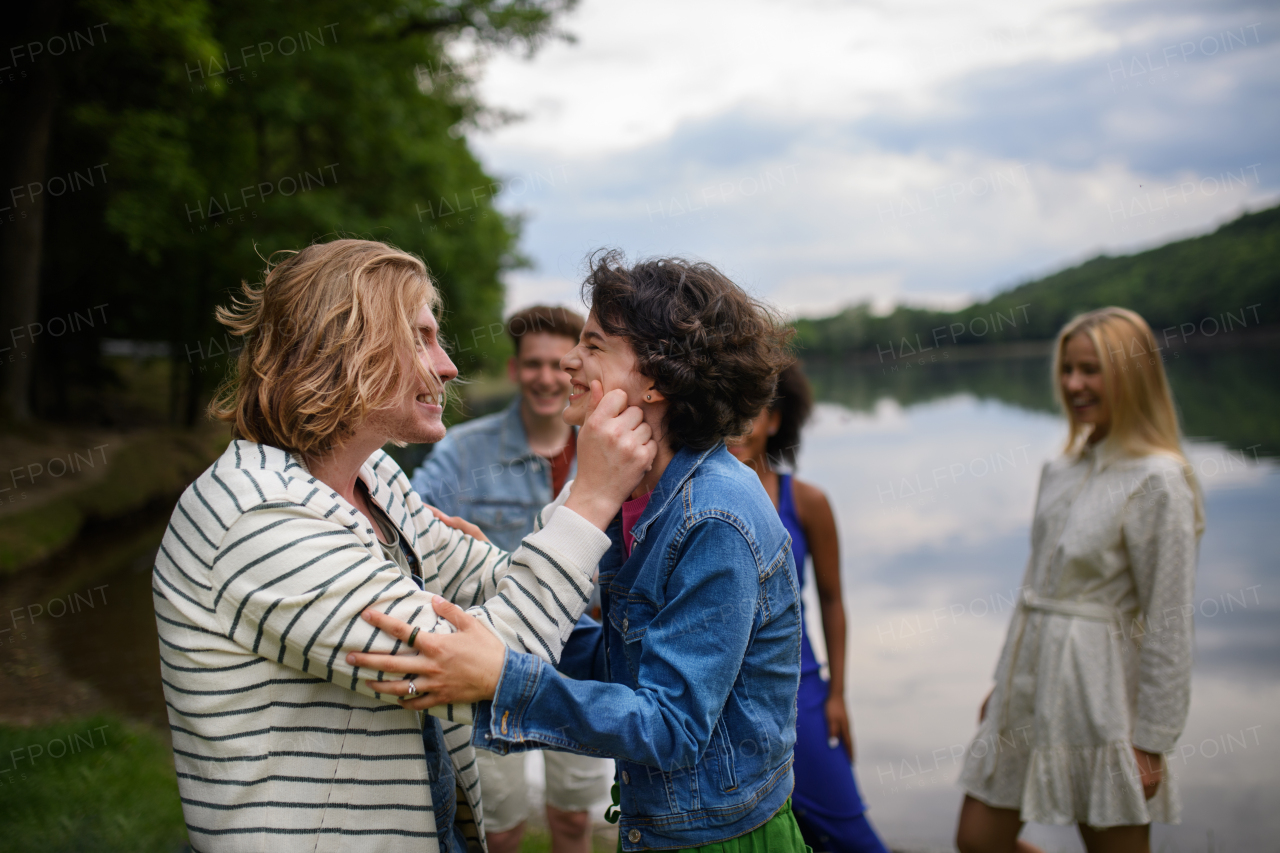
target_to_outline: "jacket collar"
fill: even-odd
[[[1093,444],[1086,443],[1080,450],[1078,458],[1088,463],[1094,473],[1100,473],[1113,464],[1128,458],[1118,443],[1108,436]]]
[[[403,496],[389,484],[397,476],[405,476],[395,469],[395,463],[385,451],[377,450],[361,466],[357,475],[364,484],[370,497],[411,543],[416,542],[416,534]],[[275,471],[284,477],[292,477],[301,482],[313,480],[304,456],[267,445],[240,439],[231,442],[238,467]],[[334,507],[342,511],[351,519],[364,518],[363,514],[339,494],[333,493],[330,499]],[[368,524],[351,528],[368,546],[373,547],[376,542],[371,519],[364,519]],[[318,487],[328,489],[322,481],[314,480]]]
[[[688,480],[710,455],[714,453],[724,445],[719,441],[715,446],[703,451],[695,451],[685,447],[678,451],[668,465],[653,492],[642,516],[632,529],[632,535],[636,543],[642,542],[650,525],[678,495]]]

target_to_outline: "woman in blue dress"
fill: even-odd
[[[887,849],[868,821],[852,769],[854,749],[849,715],[844,702],[845,622],[841,590],[838,532],[827,497],[815,486],[774,470],[781,463],[794,469],[802,427],[812,408],[812,392],[800,367],[794,364],[780,374],[775,401],[755,419],[751,433],[729,448],[737,458],[755,470],[791,536],[795,566],[803,585],[806,556],[812,555],[831,679],[825,682],[807,636],[802,632],[801,663],[794,769],[793,809],[806,843],[816,851],[836,853],[887,853]]]

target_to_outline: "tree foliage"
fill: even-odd
[[[554,33],[554,19],[575,0],[360,0],[254,3],[243,0],[83,0],[63,8],[56,31],[100,32],[96,43],[47,65],[60,84],[49,148],[48,176],[97,173],[103,180],[47,199],[39,316],[42,325],[101,304],[107,325],[37,342],[33,398],[42,416],[103,416],[93,392],[114,378],[98,354],[102,337],[168,342],[174,365],[170,408],[189,423],[224,369],[227,342],[211,311],[245,278],[256,279],[270,253],[341,234],[383,240],[423,256],[444,293],[446,332],[457,338],[459,367],[478,368],[491,351],[469,331],[499,320],[503,296],[499,273],[522,262],[515,249],[518,223],[494,207],[502,182],[485,173],[465,143],[467,129],[504,119],[477,101],[471,84],[486,54],[497,49],[533,50]]]

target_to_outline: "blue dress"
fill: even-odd
[[[821,677],[819,664],[813,652],[802,619],[801,674],[797,703],[797,736],[794,753],[795,788],[793,794],[794,812],[806,842],[815,850],[836,853],[889,853],[868,821],[852,769],[842,745],[829,746],[825,713],[828,685]],[[792,547],[799,585],[803,586],[805,560],[808,554],[807,542],[795,508],[791,476],[782,474],[779,485],[779,514],[792,539]]]

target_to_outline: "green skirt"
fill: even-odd
[[[749,833],[727,840],[682,850],[699,853],[813,853],[804,842],[793,814],[790,798],[784,805],[765,823]],[[622,843],[619,837],[617,852],[622,853]]]

